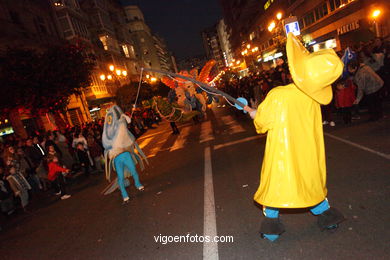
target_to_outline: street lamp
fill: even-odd
[[[379,26],[378,19],[381,13],[381,11],[382,10],[376,9],[372,12],[372,17],[374,21],[375,26],[376,36],[379,37],[380,35]]]
[[[278,12],[276,16],[278,20],[281,20],[282,16],[282,13],[280,12]]]
[[[127,71],[116,68],[115,67],[114,65],[108,65],[109,71],[110,71],[114,73],[115,71],[115,74],[107,74],[109,75],[102,74],[100,75],[100,79],[103,81],[107,80],[105,79],[111,80],[113,79],[113,75],[118,77],[117,79],[124,79],[119,77],[125,77],[127,76]]]
[[[269,24],[268,29],[271,33],[276,26],[275,22],[273,21]]]
[[[100,80],[105,81],[105,83],[110,93],[113,92],[120,87],[123,82],[123,81],[127,80],[127,71],[119,68],[117,68],[112,64],[107,65],[108,69],[109,70],[107,74],[102,74],[99,76]],[[110,88],[108,88],[108,85],[110,85]]]
[[[377,9],[373,11],[372,16],[375,20],[377,17],[379,17],[379,16],[381,13],[382,12],[378,9]]]

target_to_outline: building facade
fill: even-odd
[[[297,21],[299,25],[300,35],[308,48],[314,51],[324,48],[332,48],[338,51],[350,46],[370,40],[377,36],[382,37],[388,37],[390,32],[390,26],[388,17],[390,1],[380,0],[373,1],[365,0],[265,0],[257,4],[262,8],[254,14],[247,11],[246,7],[249,3],[244,4],[239,1],[225,1],[221,0],[222,4],[228,6],[235,3],[239,8],[235,10],[240,18],[233,19],[238,25],[233,24],[231,39],[236,39],[232,49],[237,58],[243,55],[247,62],[260,62],[266,68],[275,63],[276,59],[284,55],[282,49],[286,37],[285,30],[285,25],[293,21]],[[245,20],[244,15],[251,21],[247,27],[240,26],[240,19]],[[234,30],[234,26],[242,29],[241,34]],[[374,18],[374,10],[380,13]],[[237,38],[241,40],[237,43]]]
[[[104,115],[105,108],[110,106],[118,88],[137,79],[139,72],[139,65],[134,52],[134,46],[129,35],[125,29],[125,16],[123,8],[118,0],[80,0],[73,1],[84,19],[88,33],[86,39],[88,46],[87,51],[92,53],[95,58],[96,65],[92,78],[93,85],[84,92],[86,97],[92,118],[99,118]],[[61,8],[65,8],[67,3],[69,5],[67,15],[70,16],[72,12],[72,1],[64,2],[60,5],[55,6],[57,14],[62,11]],[[80,22],[75,22],[71,19],[67,21],[76,33],[79,27]],[[81,37],[76,34],[78,41]],[[73,40],[68,37],[67,40]],[[62,27],[63,32],[65,27]]]
[[[172,71],[173,67],[171,54],[168,52],[166,44],[162,38],[154,34],[146,23],[142,12],[138,6],[132,5],[124,7],[126,23],[126,28],[134,44],[136,58],[140,61],[140,66],[147,68],[152,68],[161,70]]]
[[[2,0],[0,4],[0,19],[1,33],[0,51],[9,48],[19,48],[46,49],[55,44],[59,45],[68,43],[81,44],[85,47],[86,56],[91,57],[96,65],[91,76],[92,84],[79,95],[70,97],[67,114],[64,118],[70,126],[79,125],[104,115],[106,108],[112,104],[118,88],[133,81],[138,81],[141,68],[147,66],[165,70],[171,70],[175,61],[168,51],[163,39],[153,34],[143,20],[143,15],[137,6],[132,6],[133,11],[129,12],[129,8],[124,8],[119,0],[15,0]],[[18,123],[23,132],[23,126],[28,129],[39,128],[52,129],[56,128],[51,115],[40,119],[41,125],[34,125],[33,115],[24,110],[17,115],[13,115],[12,118],[19,118],[23,121]],[[9,129],[11,120],[6,119],[7,123],[2,122],[3,126]],[[142,19],[142,23],[138,23],[136,16]]]
[[[223,53],[222,46],[217,29],[218,29],[217,25],[204,29],[201,33],[204,47],[206,53],[206,57],[209,59],[214,59],[216,62],[216,67],[220,70],[228,66],[225,61],[224,55]]]
[[[386,14],[388,15],[390,3],[386,1],[345,0],[320,0],[316,1],[308,1],[300,2],[296,1],[290,5],[288,12],[294,14],[298,19],[304,42],[313,46],[313,51],[323,48],[331,47],[338,51],[344,49],[349,46],[351,47],[360,42],[365,42],[375,37],[385,37],[389,35],[390,29],[389,19],[384,18]],[[382,10],[382,16],[375,19],[372,15],[375,10]]]
[[[223,18],[218,22],[217,26],[217,30],[219,41],[221,47],[224,63],[226,67],[234,65],[233,64],[234,56],[232,52],[232,49],[230,41],[231,30],[226,24]]]
[[[19,1],[5,0],[0,2],[0,23],[1,33],[0,50],[3,51],[9,48],[14,49],[20,48],[27,49],[44,50],[54,45],[60,45],[66,43],[66,39],[60,31],[58,25],[57,20],[53,11],[53,6],[54,2],[46,0],[26,1],[28,0]],[[2,117],[7,117],[1,125],[0,129],[1,135],[16,132],[23,137],[27,137],[27,131],[33,131],[40,128],[51,129],[55,128],[53,116],[49,114],[43,116],[31,114],[29,110],[21,108],[17,110],[13,111],[8,115],[2,115]],[[66,116],[70,118],[72,113],[79,122],[84,122],[89,119],[89,114],[88,107],[79,102],[81,99],[84,103],[86,98],[82,95],[78,97],[72,95],[69,105],[69,111]],[[4,131],[1,129],[9,129]]]
[[[261,1],[255,0],[219,0],[223,11],[224,21],[227,26],[231,31],[230,38],[229,38],[233,51],[238,51],[242,44],[243,39],[248,36],[248,32],[257,19],[263,12]]]

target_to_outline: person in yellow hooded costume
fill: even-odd
[[[309,53],[299,40],[290,32],[287,37],[286,49],[289,67],[294,83],[272,89],[256,110],[247,106],[243,108],[254,118],[254,124],[258,133],[267,133],[267,140],[261,173],[260,184],[258,189],[254,196],[254,200],[263,206],[263,212],[265,217],[260,230],[262,236],[272,241],[276,240],[285,228],[278,218],[279,208],[310,208],[313,214],[319,216],[318,223],[321,229],[335,228],[344,218],[340,212],[334,208],[330,208],[327,200],[325,150],[324,145],[321,112],[320,105],[330,103],[332,96],[331,84],[340,77],[343,71],[343,63],[332,49]]]

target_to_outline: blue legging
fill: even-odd
[[[131,174],[134,180],[135,185],[137,189],[143,185],[140,183],[138,174],[135,165],[134,161],[132,157],[129,152],[124,152],[117,156],[114,160],[115,168],[117,173],[118,179],[118,183],[122,196],[124,199],[129,197],[127,192],[125,188],[124,178],[124,174],[125,166]]]

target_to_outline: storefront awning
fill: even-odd
[[[115,102],[115,97],[104,97],[106,98],[94,99],[87,99],[88,106],[90,107],[94,107],[107,103],[111,102]]]

